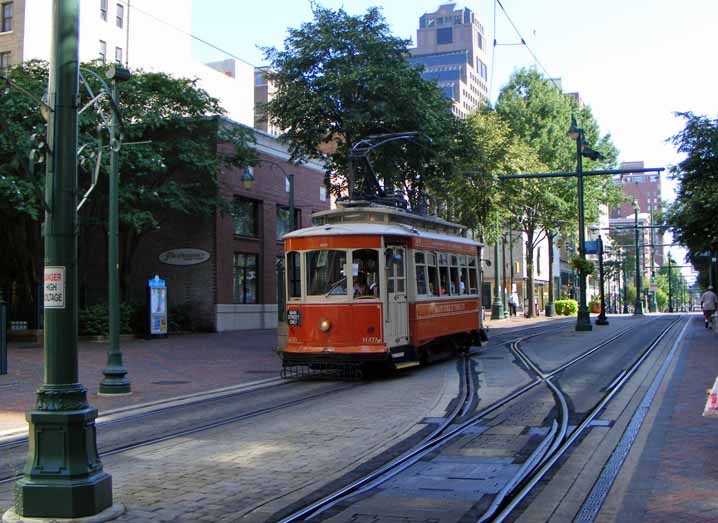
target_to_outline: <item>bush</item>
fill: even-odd
[[[557,316],[558,315],[562,315],[567,316],[572,315],[576,315],[578,310],[578,305],[576,300],[568,299],[563,299],[561,300],[556,300],[554,303]]]
[[[79,312],[79,335],[84,336],[105,336],[109,335],[109,312],[107,303],[100,303],[82,308]],[[133,334],[132,319],[135,314],[136,306],[130,303],[124,303],[120,305],[120,334]]]
[[[168,328],[169,332],[194,331],[195,329],[192,318],[192,306],[189,302],[182,304],[170,307],[168,318]]]

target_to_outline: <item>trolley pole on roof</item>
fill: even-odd
[[[572,117],[571,125],[567,133],[568,138],[576,141],[576,157],[577,167],[575,172],[524,174],[507,175],[499,176],[499,179],[503,181],[519,179],[536,178],[577,177],[578,183],[579,256],[585,261],[585,241],[583,180],[584,176],[605,175],[620,175],[632,173],[655,172],[662,172],[664,168],[619,169],[588,171],[583,171],[582,158],[586,157],[593,160],[602,159],[602,154],[588,147],[584,142],[584,132],[582,128],[577,127],[575,117]],[[576,331],[587,331],[592,330],[586,299],[586,275],[583,271],[579,271],[579,307],[576,326]]]

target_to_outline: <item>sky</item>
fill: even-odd
[[[718,98],[715,94],[718,77],[714,56],[718,0],[604,0],[599,2],[582,0],[502,0],[504,8],[539,61],[538,65],[525,46],[510,46],[521,41],[495,0],[467,0],[456,4],[473,10],[481,19],[490,43],[496,34],[497,47],[487,56],[493,77],[491,96],[492,102],[515,69],[535,65],[547,76],[560,78],[565,92],[579,92],[583,101],[590,105],[603,133],[610,133],[623,161],[644,161],[647,167],[670,167],[681,159],[667,139],[681,130],[684,121],[673,112],[687,111],[714,116],[718,113]],[[311,19],[310,0],[266,0],[262,2],[239,0],[193,0],[193,34],[254,65],[266,65],[260,46],[281,47],[288,27],[296,27]],[[361,14],[374,5],[380,7],[394,34],[415,41],[419,18],[423,13],[435,11],[442,2],[425,0],[320,0],[321,5],[332,8],[342,7],[351,14]],[[194,45],[195,58],[204,61],[226,58],[225,54],[200,43]],[[663,174],[664,199],[671,200],[674,184]]]

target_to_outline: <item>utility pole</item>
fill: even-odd
[[[112,506],[111,476],[104,472],[96,448],[95,420],[98,410],[88,405],[86,388],[79,383],[77,338],[78,332],[77,301],[77,203],[78,187],[77,154],[79,75],[78,51],[79,23],[79,0],[53,0],[53,31],[49,71],[48,104],[52,110],[48,123],[48,142],[50,151],[46,171],[45,198],[48,208],[45,216],[44,305],[45,315],[44,382],[38,390],[35,409],[26,414],[29,425],[29,450],[23,477],[16,484],[14,513],[23,518],[80,518],[123,509]]]
[[[508,289],[507,290],[508,284],[507,278],[508,278],[506,267],[506,237],[504,233],[502,236],[502,257],[503,279],[503,292],[502,294],[503,300],[504,318],[508,318],[509,314],[508,299],[507,295]]]
[[[668,268],[669,272],[668,276],[669,290],[669,295],[668,312],[673,314],[674,310],[673,306],[672,283],[672,269],[671,265],[672,263],[672,259],[669,251],[668,258]]]

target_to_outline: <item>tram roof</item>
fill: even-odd
[[[293,231],[283,236],[283,239],[322,236],[373,236],[382,235],[386,236],[417,237],[475,246],[482,246],[483,244],[474,240],[463,237],[416,229],[408,225],[400,224],[366,223],[334,223],[309,227]]]

